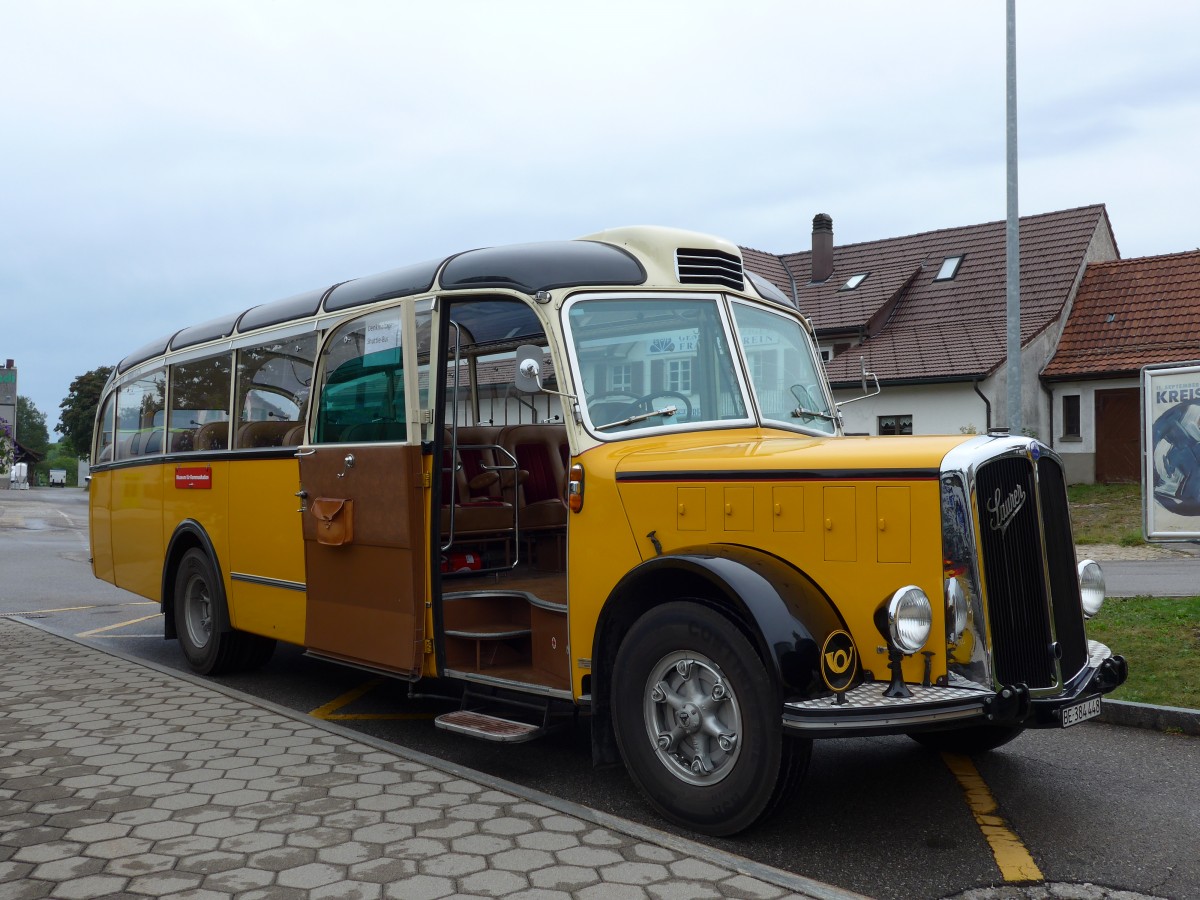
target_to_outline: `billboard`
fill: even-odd
[[[1142,407],[1142,462],[1143,528],[1146,539],[1151,541],[1200,540],[1200,362],[1145,366],[1141,371]]]

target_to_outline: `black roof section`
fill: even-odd
[[[444,260],[438,259],[407,266],[379,274],[367,276],[340,284],[331,291],[325,301],[324,308],[326,312],[339,311],[377,301],[423,293],[431,288],[438,269]]]
[[[320,305],[321,299],[332,289],[328,288],[321,288],[251,308],[243,313],[238,321],[238,331],[248,331],[277,324],[297,318],[303,318],[315,315]]]
[[[171,340],[178,331],[164,336],[147,344],[130,354],[118,363],[117,368],[118,373],[122,373],[139,364],[164,353]]]
[[[450,259],[441,274],[441,286],[446,289],[483,288],[508,288],[531,294],[544,290],[592,284],[611,285],[635,285],[645,283],[646,273],[639,260],[622,248],[593,241],[557,241],[479,249],[462,253]]]
[[[175,335],[170,344],[171,350],[178,350],[209,341],[227,337],[232,334],[240,313],[225,315],[209,321],[182,329]]]

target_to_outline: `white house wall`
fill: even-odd
[[[1095,483],[1096,442],[1095,433],[1095,394],[1097,390],[1108,390],[1139,387],[1139,380],[1134,378],[1093,381],[1057,382],[1052,385],[1054,417],[1054,435],[1050,445],[1062,456],[1068,483]],[[1078,395],[1080,399],[1079,426],[1080,434],[1078,438],[1064,437],[1063,396]]]
[[[878,435],[878,417],[912,415],[913,434],[958,434],[966,431],[985,432],[987,427],[985,403],[974,391],[971,382],[927,385],[893,386],[884,385],[880,395],[851,403],[842,408],[846,433]],[[835,391],[835,399],[841,402],[860,395],[861,391]]]

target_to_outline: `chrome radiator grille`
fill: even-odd
[[[1032,689],[1053,687],[1058,681],[1053,650],[1053,638],[1038,497],[1032,461],[1026,457],[1004,457],[980,466],[976,477],[982,576],[986,586],[987,610],[995,680],[1003,684],[1023,683]],[[1052,514],[1054,522],[1065,518],[1066,509]],[[1061,538],[1061,529],[1052,527],[1055,534]],[[1065,494],[1060,504],[1065,507]]]

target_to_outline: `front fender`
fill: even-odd
[[[755,548],[727,543],[685,548],[647,560],[629,572],[615,588],[604,611],[623,609],[620,619],[630,621],[655,603],[693,598],[733,613],[778,681],[785,697],[809,697],[825,688],[820,673],[820,651],[830,632],[846,627],[830,600],[808,576],[776,557]]]

